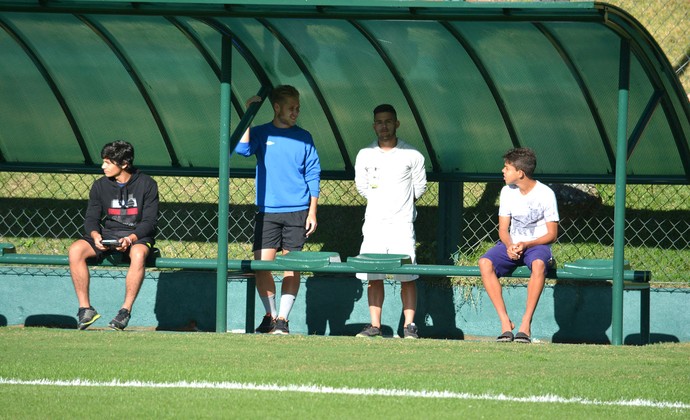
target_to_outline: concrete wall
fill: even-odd
[[[149,271],[134,307],[129,330],[142,327],[166,330],[215,331],[216,275],[212,272],[179,271],[169,272]],[[63,269],[0,267],[0,325],[61,326],[76,329],[77,303],[68,271]],[[544,341],[572,343],[609,343],[611,335],[611,287],[606,285],[557,285],[545,287],[532,327],[533,338]],[[291,333],[330,335],[356,335],[369,321],[366,285],[353,277],[343,276],[304,277],[290,319]],[[418,308],[416,320],[421,337],[459,339],[490,338],[500,334],[500,325],[491,303],[482,288],[452,288],[435,281],[418,281]],[[690,342],[690,313],[687,309],[690,298],[690,289],[653,289],[651,296],[651,330],[653,342]],[[91,296],[92,304],[103,316],[91,328],[105,328],[120,307],[124,296],[124,271],[92,270]],[[246,297],[248,281],[245,277],[228,281],[228,331],[244,331],[246,324]],[[383,310],[384,335],[402,335],[402,325],[399,283],[386,282],[386,297]],[[624,343],[639,344],[640,312],[640,292],[626,290],[624,298]],[[513,286],[504,288],[504,297],[513,321],[518,324],[524,309],[526,286]],[[255,298],[255,326],[263,315],[263,307]]]

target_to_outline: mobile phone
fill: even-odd
[[[116,247],[120,246],[120,241],[117,239],[104,239],[101,241],[102,245],[112,247]]]

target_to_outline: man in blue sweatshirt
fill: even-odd
[[[247,157],[255,154],[257,160],[256,173],[256,203],[258,207],[255,223],[253,252],[255,260],[274,260],[278,250],[283,254],[302,249],[307,238],[316,231],[317,223],[317,205],[320,187],[320,162],[311,134],[295,124],[300,111],[299,93],[293,86],[283,85],[275,88],[269,97],[274,111],[274,117],[271,122],[248,129],[236,147],[234,152]],[[267,313],[255,331],[260,333],[289,334],[288,317],[294,303],[300,284],[300,271],[284,271],[279,309],[276,303],[276,287],[271,271],[256,271],[256,288]],[[261,100],[257,95],[246,101],[246,107]]]
[[[84,224],[84,236],[73,243],[69,250],[69,268],[79,303],[78,318],[78,328],[84,330],[101,317],[91,305],[89,295],[90,276],[86,260],[93,257],[101,258],[112,251],[128,254],[131,263],[125,279],[125,299],[121,309],[109,324],[112,329],[123,330],[127,326],[130,319],[132,307],[143,282],[145,261],[153,245],[158,217],[159,198],[157,184],[151,177],[138,171],[133,165],[134,159],[134,148],[130,143],[123,141],[115,141],[105,145],[101,151],[103,176],[94,182],[90,191]]]

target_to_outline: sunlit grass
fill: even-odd
[[[297,392],[215,389],[89,386],[85,387],[0,384],[0,404],[3,418],[44,418],[109,417],[124,413],[133,418],[359,418],[404,418],[416,413],[426,418],[490,417],[505,411],[515,418],[577,418],[686,417],[689,409],[624,406],[621,401],[676,402],[690,408],[690,389],[686,385],[690,372],[688,343],[642,346],[615,346],[496,343],[487,341],[378,339],[372,340],[349,337],[295,336],[282,337],[242,334],[87,331],[0,327],[0,379],[86,380],[98,383],[137,381],[155,384],[202,383],[211,385],[225,383],[286,386],[293,385],[355,389],[416,391],[446,391],[465,398],[416,398],[407,396],[335,395]],[[552,396],[552,402],[518,402],[513,399]],[[554,397],[574,400],[569,403],[553,401]],[[268,403],[280,400],[280,407]],[[596,406],[593,401],[609,403]]]

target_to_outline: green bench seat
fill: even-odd
[[[300,251],[277,256],[274,261],[240,260],[228,260],[228,271],[235,274],[250,273],[258,270],[275,271],[303,271],[316,273],[353,274],[360,272],[396,274],[414,274],[422,276],[469,277],[481,277],[479,266],[411,264],[410,256],[399,254],[365,254],[349,257],[344,263],[337,252],[316,252]],[[613,282],[613,265],[611,260],[589,259],[582,259],[564,264],[562,268],[551,268],[547,273],[548,279],[582,282]],[[625,290],[639,290],[641,294],[641,318],[640,332],[643,344],[649,343],[650,323],[650,289],[651,271],[632,270],[626,261],[623,276]],[[0,244],[0,264],[68,266],[68,256],[62,255],[17,254],[12,244]],[[152,268],[206,270],[216,271],[217,267],[217,259],[175,258],[162,257],[156,248],[147,259],[146,266]],[[247,283],[247,332],[253,332],[254,319],[254,281],[252,277]],[[122,254],[115,253],[100,261],[89,261],[89,265],[108,266],[125,266],[129,263],[122,258]],[[531,273],[527,267],[518,267],[507,277],[520,278],[529,278]]]

